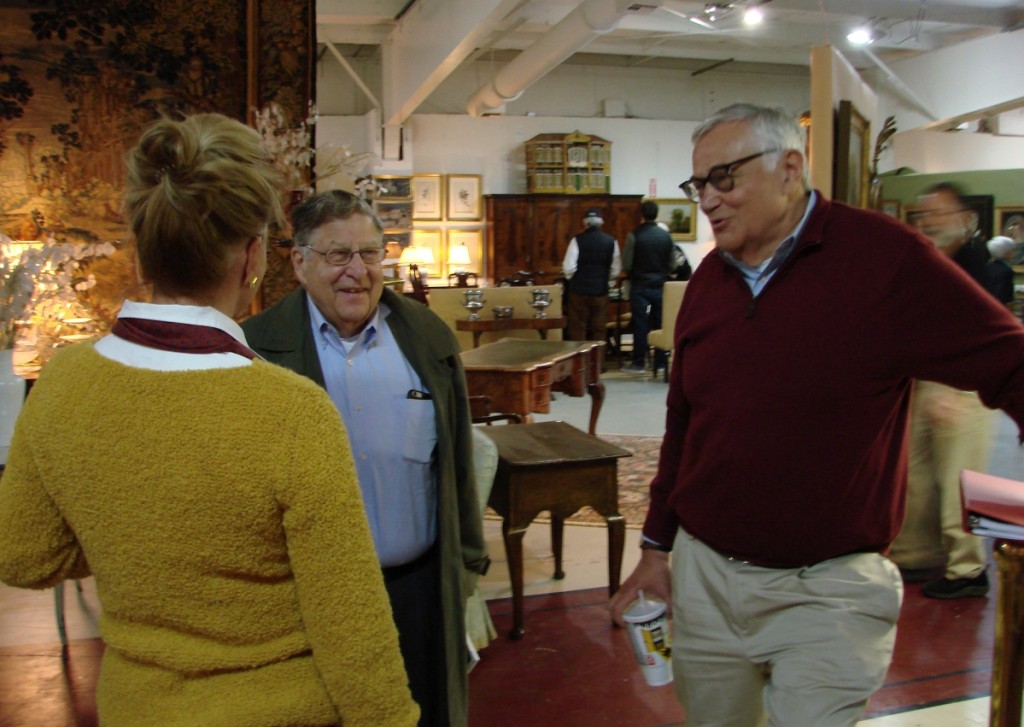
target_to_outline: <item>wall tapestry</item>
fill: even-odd
[[[95,283],[79,293],[94,333],[107,330],[125,297],[146,296],[140,288],[120,207],[125,174],[124,157],[146,125],[160,116],[215,111],[250,123],[256,109],[278,104],[288,124],[304,125],[312,99],[313,9],[311,0],[210,0],[201,4],[179,0],[116,0],[108,3],[28,1],[0,8],[0,232],[15,241],[113,245],[114,253],[82,262],[79,272]]]

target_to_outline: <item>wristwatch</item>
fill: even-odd
[[[641,539],[640,548],[646,550],[655,550],[668,553],[672,551],[671,547],[662,545],[646,539]]]

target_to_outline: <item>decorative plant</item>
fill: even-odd
[[[311,177],[315,169],[316,177],[322,180],[337,174],[347,177],[346,181],[359,183],[354,175],[377,157],[370,152],[354,153],[348,145],[326,145],[318,151],[312,145],[313,130],[318,118],[316,107],[310,103],[308,117],[298,123],[290,123],[279,104],[272,102],[261,109],[254,111],[254,125],[274,157],[275,165],[284,176],[288,190],[311,192]]]
[[[891,144],[891,137],[895,134],[897,130],[894,116],[889,116],[884,121],[881,129],[876,138],[870,172],[871,177],[878,177],[878,164],[881,156],[884,152]]]

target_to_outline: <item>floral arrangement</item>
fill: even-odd
[[[306,192],[312,191],[310,183],[318,151],[311,146],[313,128],[317,122],[318,114],[316,107],[311,103],[307,117],[296,124],[290,124],[279,104],[273,101],[262,109],[254,110],[254,125],[274,157],[275,165],[285,177],[287,189]],[[360,170],[375,158],[374,154],[367,152],[355,154],[348,145],[326,145],[319,150],[319,160],[315,167],[316,176],[321,180],[338,173],[350,179]],[[365,192],[357,190],[356,193],[365,196]],[[356,187],[360,180],[356,179]]]
[[[84,244],[47,237],[42,243],[17,243],[4,236],[0,240],[0,348],[12,348],[22,334],[28,337],[42,359],[48,358],[53,349],[72,341],[99,333],[101,324],[79,294],[96,286],[96,277],[84,269],[90,261],[113,254],[116,249],[111,243],[94,243]]]

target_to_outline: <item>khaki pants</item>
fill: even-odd
[[[673,585],[673,663],[676,693],[684,708],[688,727],[851,727],[857,723],[871,695],[881,687],[891,659],[902,596],[902,582],[897,568],[880,554],[866,553],[841,557],[803,568],[785,569],[764,568],[726,558],[681,530],[675,541],[672,559]]]
[[[947,579],[974,578],[984,570],[986,563],[985,539],[966,533],[963,528],[959,477],[962,469],[985,472],[992,448],[996,416],[994,411],[983,406],[975,392],[963,391],[932,382],[919,381],[915,386],[911,410],[909,441],[908,491],[904,524],[890,551],[890,558],[901,567],[912,569],[945,566]]]

